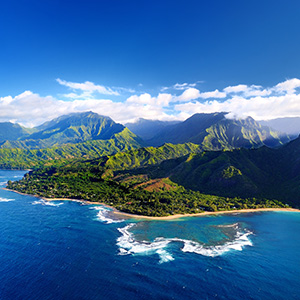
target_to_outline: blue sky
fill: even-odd
[[[194,113],[225,109],[235,115],[244,116],[249,114],[258,119],[267,119],[283,116],[300,116],[300,103],[298,99],[298,85],[300,76],[299,1],[200,1],[155,1],[127,1],[121,0],[101,1],[11,0],[1,1],[0,8],[0,80],[0,121],[13,121],[32,126],[63,113],[90,109],[110,116],[118,122],[132,121],[138,117],[165,119],[185,118]],[[288,89],[282,90],[283,82]],[[273,104],[268,108],[267,103]]]

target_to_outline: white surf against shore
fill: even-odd
[[[175,242],[184,243],[180,251],[199,254],[201,255],[213,257],[222,255],[225,253],[233,250],[238,251],[242,251],[245,246],[251,246],[253,245],[248,235],[254,234],[249,231],[243,232],[237,228],[237,232],[233,240],[225,243],[221,245],[209,246],[190,240],[175,238],[170,238],[158,237],[153,242],[143,241],[139,241],[135,239],[134,234],[130,230],[136,224],[131,223],[122,228],[117,228],[122,235],[117,240],[117,244],[120,249],[119,255],[125,255],[136,254],[145,255],[158,254],[160,258],[160,263],[174,260],[174,257],[166,250],[169,244]],[[238,224],[226,225],[226,226],[237,227]]]
[[[15,200],[16,199],[12,199],[4,198],[0,197],[0,202],[10,202]]]
[[[107,224],[115,223],[119,223],[125,221],[122,219],[116,219],[111,217],[110,215],[112,211],[109,209],[103,206],[94,206],[90,208],[97,211],[97,220],[98,220]]]
[[[42,199],[40,200],[39,200],[32,202],[32,205],[39,205],[50,206],[57,207],[63,204],[63,202],[56,203],[51,201],[46,201]]]
[[[165,249],[171,241],[167,239],[161,238],[157,238],[152,242],[141,241],[137,241],[134,237],[134,235],[128,230],[136,224],[132,223],[122,228],[118,228],[118,231],[123,235],[117,239],[117,244],[120,248],[120,255],[137,254],[149,255],[150,254],[158,254],[160,258],[160,263],[169,261],[174,260],[173,256],[168,252]]]

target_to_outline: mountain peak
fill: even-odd
[[[227,112],[219,112],[215,113],[198,113],[193,115],[184,121],[174,125],[166,127],[156,134],[152,139],[148,140],[149,145],[158,146],[168,142],[176,144],[190,142],[201,145],[208,150],[215,150],[230,149],[244,147],[246,148],[259,147],[265,144],[266,146],[275,147],[281,145],[289,140],[289,139],[286,135],[282,136],[266,127],[262,127],[250,116],[244,119],[236,119],[226,118]]]

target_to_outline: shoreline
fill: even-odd
[[[223,211],[205,212],[190,214],[178,214],[166,216],[157,217],[153,216],[147,216],[128,213],[117,210],[116,208],[107,204],[100,202],[95,202],[89,201],[82,199],[56,198],[47,198],[35,195],[28,194],[5,188],[2,189],[24,195],[31,196],[47,201],[69,201],[78,202],[89,205],[102,205],[109,208],[113,210],[112,212],[119,217],[134,218],[134,219],[157,220],[170,220],[188,217],[194,217],[214,215],[225,214],[249,213],[258,212],[277,211],[296,212],[300,212],[300,209],[292,208],[268,208],[246,209],[235,210]]]
[[[291,208],[259,208],[255,209],[244,209],[238,210],[222,211],[210,212],[206,212],[191,214],[178,214],[166,216],[159,217],[151,216],[146,216],[127,213],[123,212],[125,213],[119,211],[115,209],[114,213],[119,215],[120,216],[130,217],[133,218],[138,219],[159,220],[169,220],[182,218],[189,217],[196,217],[214,215],[225,214],[229,214],[250,213],[257,212],[278,211],[299,212],[300,212],[300,210],[299,209]]]

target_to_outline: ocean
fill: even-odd
[[[169,221],[122,219],[116,219],[108,208],[98,205],[87,205],[81,202],[63,201],[46,202],[38,198],[26,195],[22,195],[2,189],[8,180],[17,180],[23,177],[24,171],[0,171],[0,299],[121,299],[131,300],[154,299],[300,299],[300,212],[266,212],[244,213],[199,217],[188,217]]]

